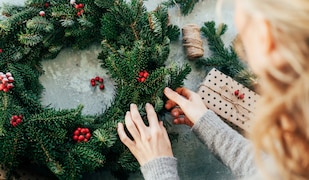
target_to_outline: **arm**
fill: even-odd
[[[256,167],[254,163],[254,159],[252,145],[249,141],[222,121],[215,113],[208,109],[201,118],[193,125],[192,130],[201,141],[216,155],[221,159],[223,163],[230,167],[234,175],[238,177],[243,177],[252,175],[256,172]]]
[[[177,180],[179,179],[178,175],[177,166],[177,159],[172,157],[159,157],[161,158],[157,158],[147,163],[143,166],[141,167],[141,171],[143,175],[146,180]]]
[[[235,131],[226,124],[214,113],[206,107],[198,94],[186,88],[178,88],[174,91],[168,88],[165,88],[164,93],[169,99],[165,105],[166,109],[171,110],[171,113],[174,119],[174,124],[185,124],[192,127],[193,126],[192,130],[203,143],[208,146],[209,149],[223,161],[223,163],[230,167],[230,168],[235,175],[240,177],[245,176],[252,175],[255,170],[252,146],[249,141]]]

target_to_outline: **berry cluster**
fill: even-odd
[[[138,82],[145,82],[147,78],[149,75],[149,73],[145,70],[140,72],[139,73],[138,75],[140,76],[137,78]]]
[[[84,8],[84,4],[81,3],[77,4],[75,0],[70,0],[70,4],[75,6],[73,7],[78,10],[77,15],[80,16],[84,13],[84,9],[82,8]]]
[[[96,87],[94,86],[99,85],[99,87],[102,91],[105,87],[103,83],[104,81],[105,80],[101,77],[97,76],[96,77],[91,79],[90,82],[92,87]]]
[[[23,118],[24,117],[20,114],[21,115],[13,115],[11,118],[10,124],[14,127],[15,127],[21,123]]]
[[[10,90],[14,87],[13,82],[14,82],[14,78],[13,78],[11,73],[9,72],[8,71],[5,75],[3,72],[0,72],[0,91],[8,92]]]
[[[239,90],[235,90],[234,93],[235,96],[238,96],[239,99],[244,99],[245,94],[243,93],[241,93],[241,95]]]
[[[91,134],[88,128],[79,128],[81,127],[78,128],[74,131],[73,140],[77,142],[86,142],[90,139],[91,135]]]
[[[75,7],[78,11],[79,10],[77,13],[78,16],[81,16],[84,12],[83,8],[84,6],[84,5],[80,3],[81,4],[76,4]]]

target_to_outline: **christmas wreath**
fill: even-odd
[[[149,13],[141,0],[133,0],[129,2],[122,0],[27,0],[24,6],[3,5],[0,23],[0,148],[0,163],[7,173],[7,177],[11,178],[17,168],[29,163],[41,167],[45,167],[59,179],[81,179],[84,173],[92,172],[104,166],[117,174],[131,172],[138,169],[138,164],[135,159],[125,146],[119,141],[116,129],[117,122],[123,121],[124,114],[128,109],[131,102],[139,105],[141,113],[145,116],[144,107],[146,102],[152,103],[158,113],[162,112],[164,103],[163,88],[167,86],[174,88],[181,86],[190,69],[188,65],[180,67],[173,65],[168,66],[164,63],[168,58],[170,41],[177,39],[180,33],[178,26],[169,25],[167,7],[162,5]],[[101,52],[98,58],[103,68],[107,69],[111,78],[115,81],[116,87],[114,99],[111,106],[106,109],[104,113],[96,116],[86,116],[81,113],[83,106],[81,105],[74,109],[65,109],[59,110],[41,105],[40,101],[43,88],[39,80],[40,75],[44,74],[41,63],[42,60],[55,58],[64,47],[84,48],[93,43],[101,43]],[[100,77],[89,77],[91,86],[99,85],[100,89],[104,89],[104,80]]]

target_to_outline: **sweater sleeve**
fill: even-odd
[[[253,175],[256,171],[256,167],[254,163],[254,158],[252,146],[251,142],[245,138],[240,134],[225,123],[211,110],[207,110],[203,116],[196,122],[192,128],[192,130],[196,135],[214,154],[220,158],[223,163],[229,167],[235,176],[241,178]]]
[[[159,157],[145,164],[146,165],[141,166],[141,171],[145,180],[179,180],[179,178],[177,168],[177,159],[173,157]]]

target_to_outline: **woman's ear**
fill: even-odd
[[[259,42],[261,46],[260,47],[262,48],[261,51],[264,55],[266,57],[270,57],[270,60],[272,64],[276,67],[283,67],[286,63],[282,58],[280,55],[280,53],[278,51],[278,47],[276,43],[277,43],[274,37],[274,35],[272,29],[274,27],[272,27],[270,22],[264,19],[259,19],[260,22],[257,24],[260,24],[258,28],[259,29],[260,37]]]
[[[276,47],[275,45],[276,45],[274,37],[272,33],[272,28],[270,22],[265,19],[262,19],[262,18],[258,20],[259,22],[258,30],[260,39],[259,40],[260,42],[258,43],[262,46],[259,47],[263,48],[261,50],[262,53],[265,53],[265,55],[270,56],[275,51]]]

